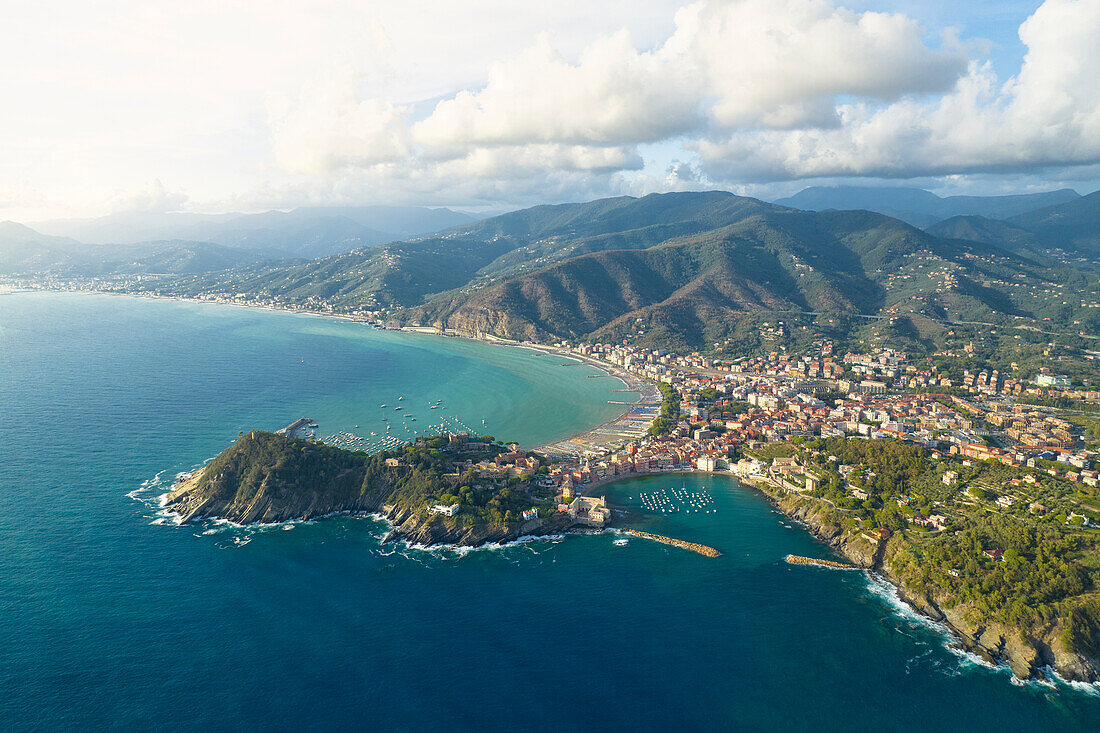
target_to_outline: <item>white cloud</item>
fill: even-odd
[[[417,140],[427,146],[512,145],[529,143],[604,144],[618,145],[652,141],[679,134],[700,124],[700,88],[690,66],[662,52],[638,52],[625,31],[599,39],[584,50],[576,63],[570,63],[554,49],[547,35],[516,58],[490,66],[488,84],[479,91],[464,91],[438,104],[430,116],[412,129]]]
[[[252,209],[270,205],[358,201],[516,205],[536,200],[720,186],[734,189],[754,181],[853,176],[911,177],[1036,171],[1065,182],[1100,160],[1100,43],[1100,0],[1048,0],[1018,29],[1028,55],[1008,82],[997,78],[981,39],[958,39],[955,28],[925,28],[905,14],[847,10],[834,0],[586,0],[517,5],[509,0],[306,0],[272,6],[253,0],[197,0],[181,5],[132,0],[72,3],[63,12],[51,4],[22,4],[0,28],[0,97],[7,102],[0,129],[0,216],[89,215],[124,205]],[[157,199],[145,186],[153,179],[174,195]]]
[[[903,15],[871,12],[856,13],[820,0],[742,0],[731,2],[702,2],[683,9],[677,14],[677,31],[667,44],[680,56],[690,59],[703,78],[705,93],[714,100],[711,112],[714,121],[725,128],[817,126],[835,124],[834,99],[837,95],[853,95],[890,100],[906,94],[945,91],[966,68],[966,58],[955,48],[930,49],[923,41],[919,23]]]
[[[896,14],[851,12],[821,0],[704,0],[676,12],[674,32],[650,50],[638,47],[627,30],[600,36],[569,60],[545,33],[521,53],[490,65],[485,85],[444,98],[420,121],[382,99],[357,97],[353,78],[346,76],[337,90],[326,80],[295,103],[272,110],[271,124],[278,160],[291,170],[315,172],[354,168],[371,169],[372,174],[406,168],[417,171],[421,179],[467,176],[511,180],[552,171],[631,171],[643,167],[636,146],[673,139],[696,140],[701,145],[724,133],[749,129],[833,128],[843,123],[836,100],[843,94],[879,101],[949,89],[966,68],[966,57],[953,42],[937,49],[924,44],[922,28],[912,19]],[[666,186],[682,185],[666,177]]]
[[[1089,165],[1100,159],[1100,0],[1048,0],[1020,27],[1020,38],[1029,48],[1019,73],[1001,85],[989,63],[970,62],[968,71],[947,95],[929,100],[909,96],[880,108],[864,101],[837,106],[840,123],[836,128],[740,132],[722,140],[698,139],[693,145],[699,151],[710,174],[720,178],[775,180],[844,175],[909,177],[966,173],[1027,171],[1045,167]]]
[[[408,157],[411,151],[407,124],[408,108],[380,99],[358,99],[355,93],[357,79],[352,71],[345,69],[334,72],[331,77],[308,87],[296,100],[275,96],[269,102],[273,151],[278,162],[287,170],[298,173],[320,174],[348,165],[367,167]]]

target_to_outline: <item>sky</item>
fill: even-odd
[[[724,189],[768,199],[820,184],[916,185],[941,194],[1001,194],[1071,187],[1084,194],[1100,188],[1100,0],[993,1],[834,0],[560,0],[540,4],[498,0],[307,0],[41,1],[10,6],[0,27],[0,219],[23,221],[129,212],[247,212],[304,205],[415,204],[488,212],[535,204],[675,190]]]

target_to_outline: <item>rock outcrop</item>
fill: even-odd
[[[314,518],[341,513],[375,513],[385,516],[393,525],[389,540],[405,539],[412,544],[470,546],[511,541],[525,535],[550,533],[563,529],[560,522],[477,522],[466,516],[447,516],[429,511],[430,496],[451,487],[433,474],[405,465],[388,465],[383,456],[373,456],[254,430],[241,438],[207,465],[176,484],[167,496],[167,506],[185,522],[218,518],[242,524],[273,523]]]
[[[1005,664],[1020,679],[1043,677],[1045,669],[1050,668],[1067,681],[1100,682],[1100,659],[1067,648],[1062,621],[1029,629],[982,621],[983,615],[969,605],[949,603],[947,597],[939,598],[908,588],[891,566],[890,558],[898,539],[873,541],[861,533],[844,532],[832,519],[821,503],[776,488],[764,482],[755,482],[754,486],[763,492],[776,507],[805,526],[849,561],[881,576],[897,587],[900,598],[921,614],[944,625],[954,634],[962,648],[990,664]]]

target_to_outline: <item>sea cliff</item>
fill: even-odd
[[[845,531],[827,506],[820,502],[779,488],[764,479],[749,482],[759,490],[780,510],[806,527],[850,562],[878,575],[896,587],[900,598],[921,614],[948,628],[957,639],[961,648],[990,664],[1006,664],[1019,679],[1043,677],[1048,668],[1067,681],[1100,682],[1100,660],[1084,652],[1070,649],[1066,639],[1066,613],[1048,622],[1021,626],[992,621],[971,605],[957,602],[950,594],[936,590],[916,590],[907,583],[896,564],[905,550],[905,537],[899,533],[886,537],[860,532]]]

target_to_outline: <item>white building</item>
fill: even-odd
[[[449,505],[436,504],[432,507],[432,511],[450,517],[454,516],[458,513],[460,506],[459,502]]]

